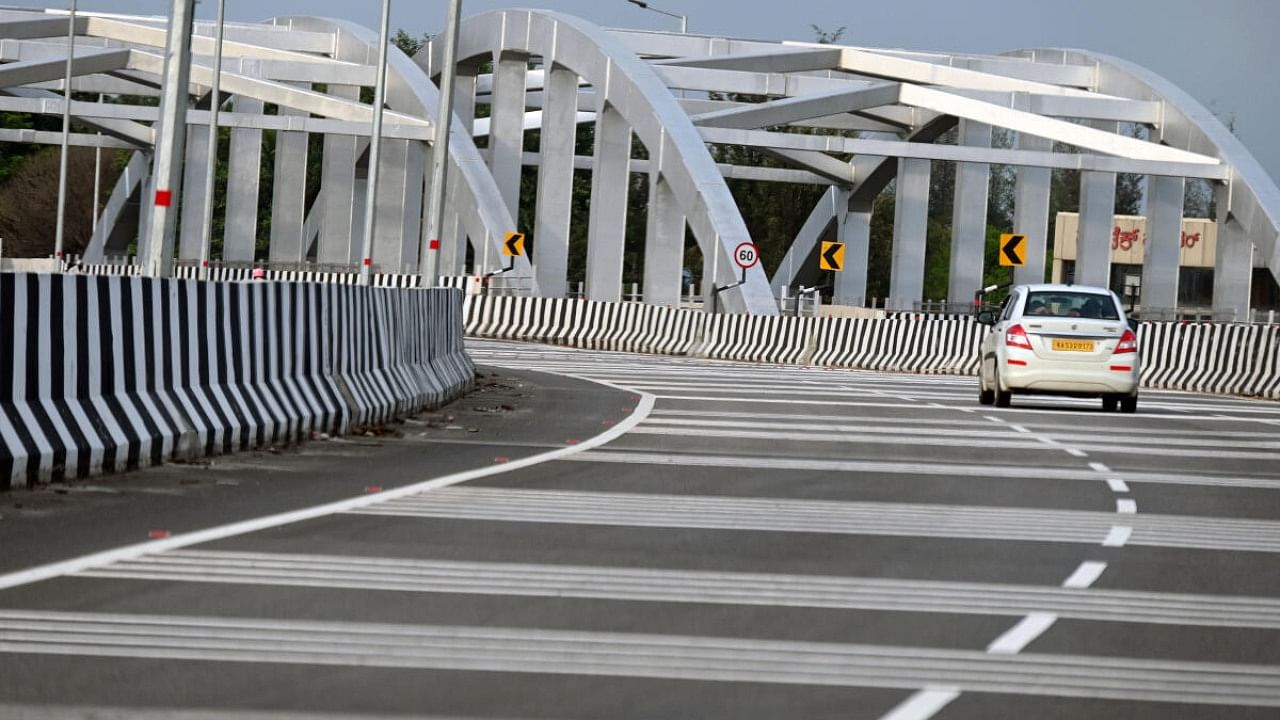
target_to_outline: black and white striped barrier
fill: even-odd
[[[656,353],[759,362],[939,374],[976,375],[979,363],[979,348],[986,329],[968,317],[903,313],[884,318],[810,318],[715,315],[650,305],[520,297],[467,296],[465,314],[466,331],[471,336],[542,342],[596,349]],[[1280,399],[1280,326],[1143,323],[1138,333],[1144,363],[1143,382],[1146,387],[1234,394]]]
[[[442,402],[470,388],[472,367],[463,349],[460,294],[456,291],[399,291],[298,283],[221,283],[114,276],[0,274],[0,336],[9,346],[0,356],[0,487],[117,470],[295,440],[316,432],[342,433],[351,427]]]

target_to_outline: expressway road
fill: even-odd
[[[710,362],[476,341],[470,348],[478,364],[576,377],[545,383],[545,393],[574,392],[501,441],[449,437],[415,450],[470,458],[471,473],[453,459],[448,474],[421,472],[421,482],[156,541],[0,576],[0,717],[283,718],[319,717],[584,718],[1154,718],[1278,718],[1280,702],[1280,404],[1177,393],[1145,393],[1137,415],[1104,414],[1093,401],[1015,399],[1010,410],[980,407],[974,380]]]

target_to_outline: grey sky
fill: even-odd
[[[886,2],[851,2],[844,0],[654,0],[655,7],[688,15],[690,31],[751,38],[811,40],[813,24],[828,30],[847,27],[842,42],[864,46],[988,53],[1028,47],[1076,47],[1107,53],[1136,62],[1173,81],[1225,119],[1234,119],[1236,134],[1274,179],[1280,179],[1280,134],[1273,129],[1280,116],[1280,86],[1274,75],[1280,64],[1280,1],[1268,0],[934,0]],[[464,0],[464,15],[505,7],[541,7],[554,9],[605,25],[678,30],[678,21],[636,7],[623,0],[565,0],[559,3],[522,0]],[[297,14],[337,16],[376,28],[380,2],[371,0],[226,0],[228,16],[237,20],[260,20],[266,17]],[[444,0],[393,0],[392,28],[401,27],[413,33],[436,32],[444,22]],[[169,0],[81,0],[80,7],[108,12],[166,14]],[[202,1],[199,16],[212,17],[214,0]],[[53,3],[17,2],[21,5],[40,6]]]

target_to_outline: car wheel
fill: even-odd
[[[981,368],[979,374],[979,391],[978,400],[981,405],[992,405],[995,400],[995,393],[986,387],[985,376]]]
[[[1118,399],[1112,396],[1104,396],[1102,399],[1102,407],[1105,412],[1115,412],[1118,405]]]
[[[1003,385],[998,374],[995,374],[995,407],[1006,408],[1010,406],[1011,402],[1012,393],[1003,389]]]
[[[1130,397],[1126,397],[1120,400],[1120,409],[1122,413],[1131,414],[1136,412],[1138,401],[1138,396],[1135,395]]]

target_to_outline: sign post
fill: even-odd
[[[715,287],[713,276],[712,280],[712,295],[711,300],[713,309],[719,293],[746,284],[746,271],[760,263],[760,256],[757,248],[752,242],[742,242],[737,245],[733,253],[734,262],[741,270],[741,278],[739,282],[721,287]]]

